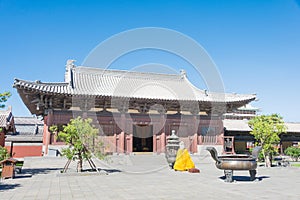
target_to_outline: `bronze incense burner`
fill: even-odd
[[[233,180],[233,170],[249,170],[250,175],[250,179],[251,181],[255,180],[257,164],[256,160],[260,151],[262,147],[258,146],[253,149],[252,154],[253,155],[240,154],[224,155],[218,156],[218,154],[215,148],[213,147],[208,147],[206,148],[210,153],[212,157],[216,162],[215,164],[218,169],[220,169],[224,170],[225,178],[225,182],[232,182]]]

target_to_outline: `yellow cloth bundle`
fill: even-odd
[[[186,171],[190,169],[195,168],[195,165],[190,156],[189,151],[188,153],[187,149],[180,149],[177,151],[176,160],[174,166],[174,170],[181,171]]]

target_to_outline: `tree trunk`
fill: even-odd
[[[78,157],[77,168],[77,172],[82,172],[82,168],[83,160],[81,156]]]
[[[265,155],[265,166],[267,167],[271,167],[272,164],[272,160],[270,159],[272,159],[270,155]]]

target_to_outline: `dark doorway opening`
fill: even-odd
[[[153,152],[153,126],[151,125],[133,125],[133,152]]]

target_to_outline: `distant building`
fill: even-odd
[[[234,149],[236,153],[244,153],[254,146],[254,142],[255,142],[254,136],[250,134],[251,130],[251,129],[248,125],[248,121],[247,119],[241,120],[225,119],[224,121],[223,119],[224,129],[224,136],[227,137],[233,137],[234,139]],[[300,123],[284,123],[287,128],[287,133],[281,134],[280,135],[279,153],[283,154],[285,149],[290,146],[296,145],[300,144]]]
[[[256,107],[251,106],[251,104],[247,104],[243,106],[238,108],[237,109],[232,111],[233,112],[228,112],[223,115],[223,118],[226,119],[230,119],[241,120],[248,119],[248,120],[256,116],[257,116],[257,112],[259,111],[259,108],[254,108]]]
[[[296,123],[297,122],[293,123],[288,122],[290,123],[285,123],[285,124],[287,128],[287,133],[283,134],[280,135],[281,142],[280,143],[280,153],[283,153],[286,148],[290,146],[294,146],[299,145],[300,147],[300,122]]]
[[[0,146],[4,147],[5,145],[5,135],[12,132],[15,132],[14,115],[13,117],[12,111],[10,106],[7,110],[0,110]]]
[[[34,117],[16,117],[14,118],[15,124],[15,132],[11,132],[6,135],[5,146],[8,150],[9,151],[11,156],[15,158],[22,158],[28,156],[42,156],[43,136],[44,123],[41,120]]]

